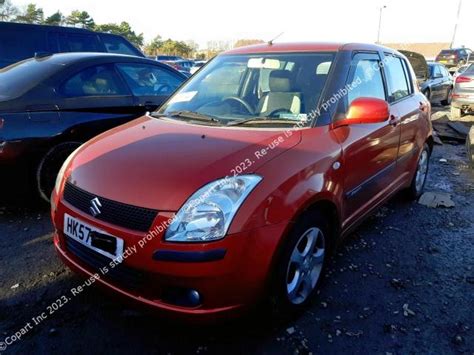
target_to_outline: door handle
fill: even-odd
[[[394,127],[396,127],[400,122],[400,117],[394,116],[396,115],[391,115],[389,120],[389,124],[393,126]]]

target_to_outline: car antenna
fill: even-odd
[[[34,57],[35,59],[39,59],[47,57],[52,55],[52,53],[47,52],[43,52],[39,51],[41,52],[36,52],[34,53]]]
[[[273,42],[284,34],[284,32],[282,32],[275,37],[267,42],[269,46],[273,45]]]

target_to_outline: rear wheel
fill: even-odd
[[[424,92],[422,92],[428,100],[429,101],[431,101],[431,92],[429,88],[426,89],[422,91]]]
[[[71,153],[82,144],[78,142],[66,142],[58,145],[49,150],[41,160],[36,173],[36,180],[38,193],[42,199],[48,202],[50,201],[50,197],[54,187],[57,175],[63,163]]]
[[[451,106],[451,111],[450,120],[456,120],[461,118],[462,114],[462,110],[459,108],[458,108]]]
[[[449,105],[451,104],[452,92],[452,88],[448,88],[450,89],[448,90],[446,99],[441,101],[441,104],[445,106]]]
[[[471,127],[471,128],[467,137],[466,142],[466,146],[467,154],[471,168],[474,168],[474,128]]]
[[[322,214],[316,211],[308,211],[301,216],[289,236],[278,263],[273,283],[272,296],[272,302],[274,314],[278,316],[288,316],[304,309],[313,297],[320,283],[321,279],[331,248],[331,244],[330,231],[327,218],[324,218]]]
[[[427,177],[429,168],[430,149],[428,145],[429,144],[425,144],[419,158],[416,171],[410,186],[408,190],[409,196],[412,199],[416,199],[420,197],[423,192]]]

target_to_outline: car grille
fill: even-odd
[[[110,281],[117,285],[136,290],[141,290],[144,286],[146,281],[143,273],[137,270],[127,267],[123,263],[117,264],[113,268],[109,265],[112,259],[106,257],[85,246],[69,237],[65,236],[66,244],[66,249],[92,269],[93,271],[98,273],[100,277]],[[106,265],[108,272],[103,274],[99,271]]]
[[[63,198],[67,202],[76,208],[89,215],[93,216],[90,210],[91,206],[91,200],[98,197],[101,204],[101,213],[93,218],[119,226],[138,231],[145,232],[149,231],[158,211],[151,209],[133,206],[101,197],[87,192],[68,182],[65,186]]]

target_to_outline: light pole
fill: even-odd
[[[375,43],[380,43],[380,35],[381,31],[382,15],[383,9],[384,9],[388,6],[384,5],[383,6],[379,8],[379,22],[378,27],[377,42]]]
[[[457,14],[456,21],[452,38],[450,45],[450,48],[454,48],[453,47],[455,40],[458,24],[459,21],[462,4],[462,0],[459,0],[458,9]]]

